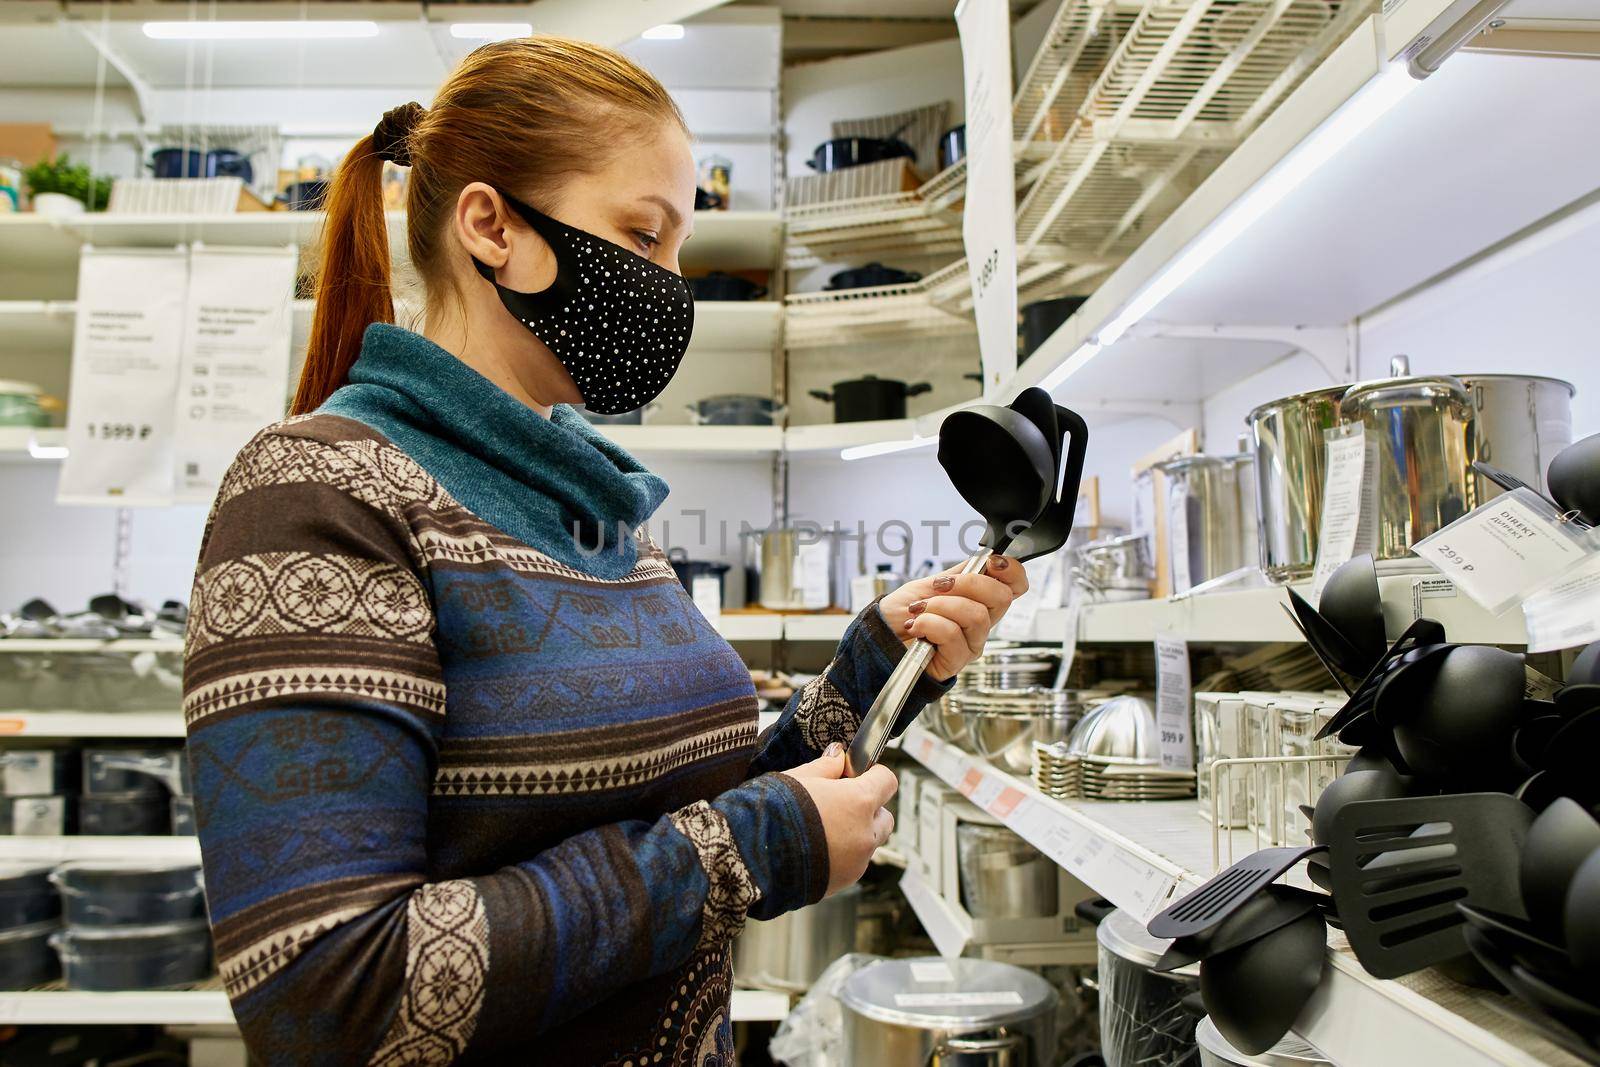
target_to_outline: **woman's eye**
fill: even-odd
[[[643,254],[648,256],[651,252],[660,242],[659,236],[649,231],[635,231],[635,237],[641,248]]]

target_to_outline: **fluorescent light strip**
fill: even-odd
[[[685,35],[685,28],[680,24],[661,24],[647,29],[640,35],[642,39],[651,40],[681,40]]]
[[[143,23],[143,33],[149,38],[159,40],[269,40],[370,38],[378,35],[379,29],[376,22],[367,20],[302,20],[220,21],[195,20],[191,21],[152,21]]]
[[[1419,83],[1402,68],[1394,67],[1374,78],[1284,158],[1214,222],[1157,276],[1140,289],[1115,317],[1040,381],[1040,387],[1052,392],[1102,351],[1117,342],[1126,332],[1199,271],[1300,184],[1395,105]]]
[[[841,459],[848,461],[858,460],[931,446],[937,443],[939,437],[935,436],[918,436],[905,440],[872,443],[843,448],[840,453]]]
[[[451,36],[456,39],[465,40],[496,41],[520,38],[530,36],[533,31],[532,23],[489,23],[453,23],[450,27]]]

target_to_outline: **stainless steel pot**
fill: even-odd
[[[755,592],[754,601],[768,610],[822,610],[838,604],[847,591],[839,533],[813,525],[787,527],[743,532],[748,598],[751,591]]]
[[[1410,547],[1503,491],[1471,468],[1473,461],[1482,459],[1534,486],[1543,487],[1547,464],[1571,439],[1570,405],[1574,390],[1570,383],[1549,378],[1511,375],[1411,376],[1406,357],[1397,357],[1391,364],[1392,377],[1353,385],[1342,399],[1341,416],[1347,423],[1360,423],[1370,430],[1378,446],[1377,531],[1376,559],[1399,559],[1410,555]]]
[[[1294,1034],[1288,1034],[1268,1051],[1255,1055],[1246,1054],[1233,1047],[1222,1035],[1208,1015],[1198,1023],[1194,1034],[1201,1067],[1331,1067],[1331,1062],[1320,1051]]]
[[[844,1010],[844,1032],[847,1067],[1050,1067],[1055,1053],[1055,1014],[1059,997],[1053,987],[1034,972],[988,960],[934,958],[882,960],[857,970],[842,986],[837,997]]]
[[[1154,575],[1150,558],[1149,537],[1145,534],[1129,534],[1090,542],[1076,549],[1073,576],[1080,584],[1091,590],[1118,588],[1146,589]]]
[[[984,653],[972,661],[958,673],[955,689],[1019,689],[1049,683],[1053,678],[1059,663],[1059,654],[1055,649],[990,642],[985,648]]]
[[[1200,455],[1180,457],[1154,466],[1165,475],[1168,514],[1170,583],[1173,591],[1182,593],[1195,586],[1253,563],[1256,555],[1255,489],[1251,483],[1253,456],[1244,454],[1225,456]]]
[[[977,754],[1010,773],[1027,776],[1032,774],[1032,746],[1035,741],[1042,743],[1068,740],[1088,707],[1108,694],[1031,687],[1017,690],[965,689],[951,692],[947,697],[953,710],[965,719],[965,734]]]
[[[956,827],[961,902],[971,917],[1000,919],[1046,917],[1056,915],[1059,909],[1059,869],[1055,862],[1007,828],[963,821]]]
[[[1150,970],[1170,943],[1150,937],[1140,921],[1118,909],[1100,921],[1097,931],[1099,972],[1099,1008],[1102,1051],[1109,1067],[1184,1063],[1192,1053],[1197,1019],[1181,1004],[1198,986],[1198,964],[1169,973],[1160,973]]]
[[[828,965],[843,955],[855,951],[857,914],[861,895],[861,887],[853,885],[817,903],[784,914],[770,921],[748,919],[734,946],[734,972],[736,983],[744,987],[801,993],[807,991]]]
[[[1320,522],[1325,462],[1325,431],[1339,425],[1339,404],[1348,386],[1340,385],[1285,397],[1257,407],[1247,417],[1255,465],[1257,516],[1261,568],[1272,581],[1285,582],[1309,576],[1314,568]]]

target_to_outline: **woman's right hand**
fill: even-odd
[[[817,759],[786,772],[806,789],[821,816],[828,848],[829,868],[828,896],[854,884],[864,873],[876,848],[888,842],[895,820],[884,806],[898,788],[897,775],[884,765],[878,763],[857,778],[844,778],[845,748],[836,741]]]

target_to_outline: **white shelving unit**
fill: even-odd
[[[191,836],[115,836],[69,835],[65,836],[11,836],[0,838],[0,851],[8,861],[35,863],[59,863],[75,861],[136,861],[157,864],[200,864],[199,840]]]
[[[0,738],[185,738],[186,730],[182,713],[177,711],[126,711],[104,712],[62,711],[0,711]]]
[[[51,990],[0,993],[0,1025],[138,1025],[157,1020],[168,1026],[231,1026],[235,1020],[225,993],[218,987],[193,990],[97,993]],[[732,996],[731,1018],[733,1022],[778,1021],[787,1016],[790,998],[782,993],[736,989]]]
[[[1133,802],[1058,801],[915,727],[904,736],[901,748],[1120,908],[1146,921],[1176,896],[1198,886],[1213,874],[1211,824],[1200,817],[1195,801]],[[1337,1063],[1370,1067],[1413,1067],[1421,1063],[1471,1067],[1564,1067],[1579,1063],[1518,1018],[1514,1000],[1463,988],[1427,971],[1391,982],[1367,975],[1335,934],[1323,983],[1293,1028]],[[1238,830],[1237,856],[1249,851],[1248,834]]]

